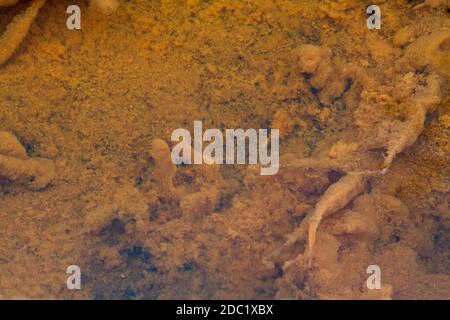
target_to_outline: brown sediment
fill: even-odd
[[[55,169],[54,164],[50,159],[36,158],[29,158],[25,150],[15,137],[9,133],[5,132],[0,132],[0,178],[5,178],[13,182],[25,184],[27,186],[32,189],[37,190],[43,189],[49,185],[55,176]]]
[[[0,0],[0,6],[7,7],[12,6],[18,3],[21,0]]]
[[[108,15],[116,11],[119,5],[117,1],[118,0],[91,0],[90,2],[90,6],[92,9],[104,14]]]
[[[20,45],[26,36],[32,24],[36,18],[41,8],[45,4],[46,0],[33,0],[29,8],[26,9],[25,12],[15,17],[4,33],[0,36],[0,65],[6,62],[14,53]],[[17,1],[7,1],[4,3],[0,2],[0,6],[7,6],[16,4]]]
[[[133,1],[119,1],[114,14],[98,16],[82,3],[82,31],[65,29],[66,2],[48,1],[32,24],[25,51],[0,69],[0,126],[26,142],[26,148],[12,135],[0,132],[1,178],[0,287],[1,297],[158,299],[191,298],[232,299],[313,298],[440,299],[449,298],[448,231],[448,168],[449,164],[447,30],[450,24],[444,7],[412,9],[407,1],[383,2],[383,29],[376,31],[365,28],[365,9],[360,1],[177,1]],[[194,120],[201,120],[209,128],[279,128],[281,140],[280,170],[276,176],[262,177],[254,167],[238,166],[173,165],[170,158],[170,136],[175,128],[189,128]],[[43,170],[38,158],[51,159],[58,169],[49,187],[34,193],[21,186]],[[66,267],[78,263],[86,280],[80,292],[65,290]],[[366,290],[367,266],[376,264],[382,269],[383,290]],[[18,32],[14,38],[5,56],[10,56],[26,32]],[[19,7],[5,9],[4,27]]]
[[[308,235],[309,267],[312,263],[312,257],[316,240],[316,235],[318,227],[322,219],[344,208],[358,195],[364,191],[365,177],[364,173],[356,173],[347,175],[329,187],[317,203],[313,212],[304,219],[302,223],[307,224]],[[298,241],[302,235],[301,233],[304,227],[300,226],[290,237],[285,245],[289,246]]]
[[[27,35],[32,24],[35,20],[40,10],[46,2],[48,0],[32,0],[30,6],[22,13],[15,17],[11,23],[8,26],[6,30],[0,37],[0,65],[4,64],[14,53],[19,47]],[[92,0],[90,3],[93,9],[105,15],[109,15],[117,10],[118,4],[116,0]],[[0,7],[9,7],[17,4],[21,0],[0,0]]]

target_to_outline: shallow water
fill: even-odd
[[[85,1],[80,2],[82,30],[67,30],[67,1],[47,1],[15,54],[0,67],[0,130],[15,134],[31,158],[52,159],[57,175],[45,189],[32,190],[23,182],[0,179],[0,294],[1,298],[136,299],[320,299],[337,298],[450,299],[449,229],[449,103],[447,87],[450,61],[448,36],[436,44],[438,32],[448,33],[450,26],[447,7],[413,9],[415,2],[399,0],[381,3],[382,29],[370,30],[366,27],[368,1],[196,1],[121,1],[116,11],[108,15],[89,8]],[[192,132],[194,120],[202,120],[204,128],[280,129],[280,171],[274,176],[261,176],[253,165],[194,165],[172,166],[169,153],[155,147],[155,139],[162,139],[171,147],[171,133],[181,127]],[[351,171],[381,170],[391,142],[401,140],[411,110],[417,94],[430,87],[431,75],[439,78],[441,97],[428,111],[423,130],[414,142],[399,151],[385,175],[368,178],[360,192],[324,219],[319,226],[312,268],[305,267],[307,239],[299,239],[295,247],[283,248],[286,239],[314,208],[329,187]],[[366,288],[367,266],[378,265],[382,273],[382,289],[374,292]],[[66,268],[78,264],[82,275],[82,290],[68,290]],[[29,5],[23,2],[14,8],[0,8],[0,31]],[[308,72],[304,43],[321,49],[311,59],[319,58],[318,66]],[[296,160],[314,158],[310,166],[294,166]]]

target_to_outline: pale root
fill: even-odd
[[[25,149],[13,135],[7,132],[0,132],[0,177],[6,178],[12,182],[24,184],[29,188],[35,190],[39,190],[48,186],[55,177],[55,167],[52,160],[41,158],[30,158],[27,154]]]

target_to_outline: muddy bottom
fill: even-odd
[[[348,299],[450,299],[449,123],[450,14],[445,0],[435,7],[415,1],[400,0],[379,2],[381,28],[368,29],[368,1],[284,0],[274,1],[120,0],[110,9],[98,5],[109,1],[79,1],[81,30],[66,28],[68,1],[46,1],[31,23],[29,31],[13,28],[34,1],[0,7],[0,56],[13,47],[13,55],[0,65],[0,293],[2,299]],[[260,175],[260,164],[242,164],[174,164],[171,157],[173,131],[182,128],[194,134],[194,121],[202,121],[203,130],[214,128],[223,133],[228,129],[279,129],[279,170],[273,175]],[[81,290],[69,289],[67,267],[76,265],[81,273]],[[9,38],[7,30],[19,30]],[[274,141],[259,146],[274,147]]]

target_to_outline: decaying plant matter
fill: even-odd
[[[152,176],[158,184],[160,188],[160,194],[173,199],[180,201],[180,206],[184,215],[201,216],[212,212],[217,205],[220,195],[219,190],[219,186],[223,185],[223,180],[219,173],[219,165],[209,165],[205,167],[201,174],[204,185],[200,186],[200,191],[192,193],[174,185],[174,181],[177,171],[177,167],[173,163],[170,156],[170,150],[168,145],[164,140],[158,139],[153,140],[152,154],[156,166]],[[207,187],[209,182],[213,187]]]
[[[382,30],[366,30],[365,4],[355,0],[335,1],[174,1],[153,2],[138,0],[123,3],[123,12],[101,21],[101,6],[85,12],[87,1],[82,2],[83,31],[64,32],[64,20],[42,19],[64,12],[68,3],[47,2],[37,19],[42,30],[34,23],[29,31],[38,37],[20,60],[12,59],[0,71],[2,82],[0,117],[5,129],[25,138],[29,155],[33,147],[31,138],[42,142],[34,154],[53,159],[57,151],[58,179],[42,193],[20,192],[29,181],[0,177],[2,232],[4,246],[0,248],[0,290],[6,299],[18,295],[30,298],[79,298],[80,292],[61,291],[60,269],[77,261],[88,280],[80,298],[115,299],[329,299],[392,298],[397,299],[448,298],[450,285],[446,256],[448,214],[446,170],[448,166],[448,100],[438,106],[440,91],[445,98],[448,45],[445,9],[425,8],[404,14],[411,2],[404,0],[382,2],[383,17]],[[257,166],[173,165],[168,140],[173,129],[184,127],[194,119],[202,119],[211,128],[279,128],[282,150],[278,175],[261,177]],[[377,264],[382,270],[382,289],[368,291],[366,267]],[[30,159],[24,149],[3,145],[0,154],[16,161]],[[33,0],[23,0],[20,7],[26,9]],[[259,263],[274,252],[268,264]],[[20,6],[2,11],[17,12]]]
[[[0,39],[0,65],[6,62],[14,53],[20,45],[26,36],[32,24],[36,18],[41,8],[45,4],[46,0],[33,0],[33,1],[29,8],[23,13],[15,17],[4,33]],[[0,0],[0,6],[11,6],[20,1],[17,0]]]
[[[147,239],[148,232],[155,232],[156,220],[171,220],[176,218],[186,222],[195,224],[213,213],[219,204],[223,190],[227,188],[226,182],[220,174],[218,165],[209,165],[199,166],[194,183],[195,187],[175,184],[180,169],[172,162],[168,143],[161,139],[153,139],[151,154],[154,161],[154,167],[148,179],[156,183],[156,188],[151,188],[144,193],[133,186],[129,186],[119,191],[110,204],[99,206],[87,214],[85,224],[85,232],[99,236],[115,222],[122,224],[129,235],[129,241],[135,245],[142,245],[146,250],[156,245]],[[124,262],[119,253],[123,248],[115,248],[101,249],[99,253],[107,268],[111,268]],[[156,208],[171,204],[177,208],[171,212],[166,212],[158,217],[149,217]],[[181,260],[188,250],[182,246],[171,253],[172,257],[175,261]],[[130,199],[132,199],[132,205],[130,205]]]
[[[403,122],[394,121],[389,127],[389,131],[391,135],[384,146],[387,150],[387,154],[382,171],[370,170],[350,172],[328,188],[319,200],[313,212],[307,216],[300,226],[290,237],[285,245],[290,246],[302,237],[306,230],[308,230],[308,245],[310,258],[313,252],[318,225],[323,218],[330,215],[347,206],[355,197],[363,192],[366,179],[379,175],[385,174],[397,154],[401,152],[407,147],[413,144],[424,128],[425,116],[436,107],[441,98],[440,85],[438,80],[434,75],[428,78],[428,84],[423,87],[419,87],[417,93],[413,95],[406,104],[406,120]],[[345,167],[345,160],[340,162],[332,159],[305,159],[301,161],[294,161],[292,165],[301,170],[316,165],[320,167],[336,168],[341,168]]]
[[[327,104],[333,99],[342,95],[344,91],[343,82],[350,77],[355,81],[360,81],[364,87],[358,107],[355,112],[355,123],[359,131],[357,141],[340,141],[333,146],[326,156],[301,159],[290,159],[281,170],[281,175],[285,177],[297,175],[304,181],[310,171],[323,176],[332,171],[343,175],[336,181],[330,184],[311,211],[303,220],[298,228],[289,235],[284,247],[274,255],[279,257],[282,252],[307,237],[307,247],[304,253],[291,260],[285,261],[283,267],[285,274],[279,287],[281,292],[289,291],[296,287],[295,283],[306,276],[298,274],[312,267],[314,250],[317,243],[316,239],[319,225],[324,218],[334,215],[346,208],[360,195],[365,193],[367,184],[386,174],[397,155],[414,143],[423,131],[427,115],[435,110],[442,98],[442,82],[437,74],[431,73],[419,75],[412,72],[399,76],[395,92],[390,93],[391,97],[385,95],[383,87],[378,94],[373,82],[367,81],[357,69],[334,62],[330,50],[312,45],[304,45],[295,50],[299,72],[307,75],[307,80],[314,89],[322,103]],[[432,57],[445,59],[440,51],[442,44],[450,38],[447,29],[422,37],[405,49],[405,54],[399,61],[405,65],[424,47],[427,54],[414,62],[418,68],[440,61],[431,61]],[[373,224],[362,213],[348,210],[334,220],[334,229],[341,227],[343,234],[359,234],[365,230],[369,233],[376,234]],[[377,150],[385,150],[384,162],[377,167],[367,168],[370,153]],[[338,250],[339,242],[334,236],[322,234],[318,241],[326,241],[320,250]],[[391,112],[393,101],[397,101],[401,116],[386,116],[386,112]],[[393,290],[389,290],[383,293],[383,298],[389,298]],[[356,297],[351,292],[344,292],[339,296]],[[323,252],[318,263],[323,268]],[[337,259],[332,259],[327,263],[333,264],[337,263]],[[360,141],[371,141],[366,145],[361,145]],[[381,110],[387,110],[384,114]]]
[[[363,192],[364,188],[365,178],[366,178],[364,173],[351,173],[341,178],[341,179],[337,182],[330,186],[322,196],[316,205],[314,211],[306,217],[299,229],[289,236],[290,238],[285,245],[291,245],[296,242],[303,231],[306,222],[308,225],[308,247],[310,256],[309,263],[311,267],[312,259],[312,255],[316,240],[316,235],[318,227],[322,219],[329,215],[330,215],[343,208],[358,195]]]
[[[54,178],[55,174],[55,168],[52,160],[41,158],[30,158],[27,154],[25,148],[20,143],[15,136],[7,132],[0,132],[0,177],[16,183],[21,183],[33,190],[39,190],[47,187]]]
[[[4,33],[0,38],[0,65],[4,64],[14,53],[19,47],[28,33],[31,26],[35,20],[41,8],[43,7],[47,0],[32,0],[31,4],[25,11],[14,18]],[[116,10],[118,5],[116,0],[93,0],[91,3],[91,7],[104,14],[109,14]],[[0,7],[8,7],[16,4],[21,0],[0,0]]]
[[[413,7],[413,9],[419,9],[425,7],[437,8],[442,6],[446,5],[447,1],[448,0],[426,0],[421,3]]]
[[[387,170],[396,156],[406,148],[414,143],[424,128],[425,119],[427,114],[435,109],[435,108],[441,100],[441,93],[440,84],[438,78],[434,76],[428,78],[428,84],[424,87],[419,87],[417,92],[407,103],[405,107],[406,111],[406,120],[402,123],[397,125],[397,127],[387,144],[387,155],[384,164],[384,170]]]

